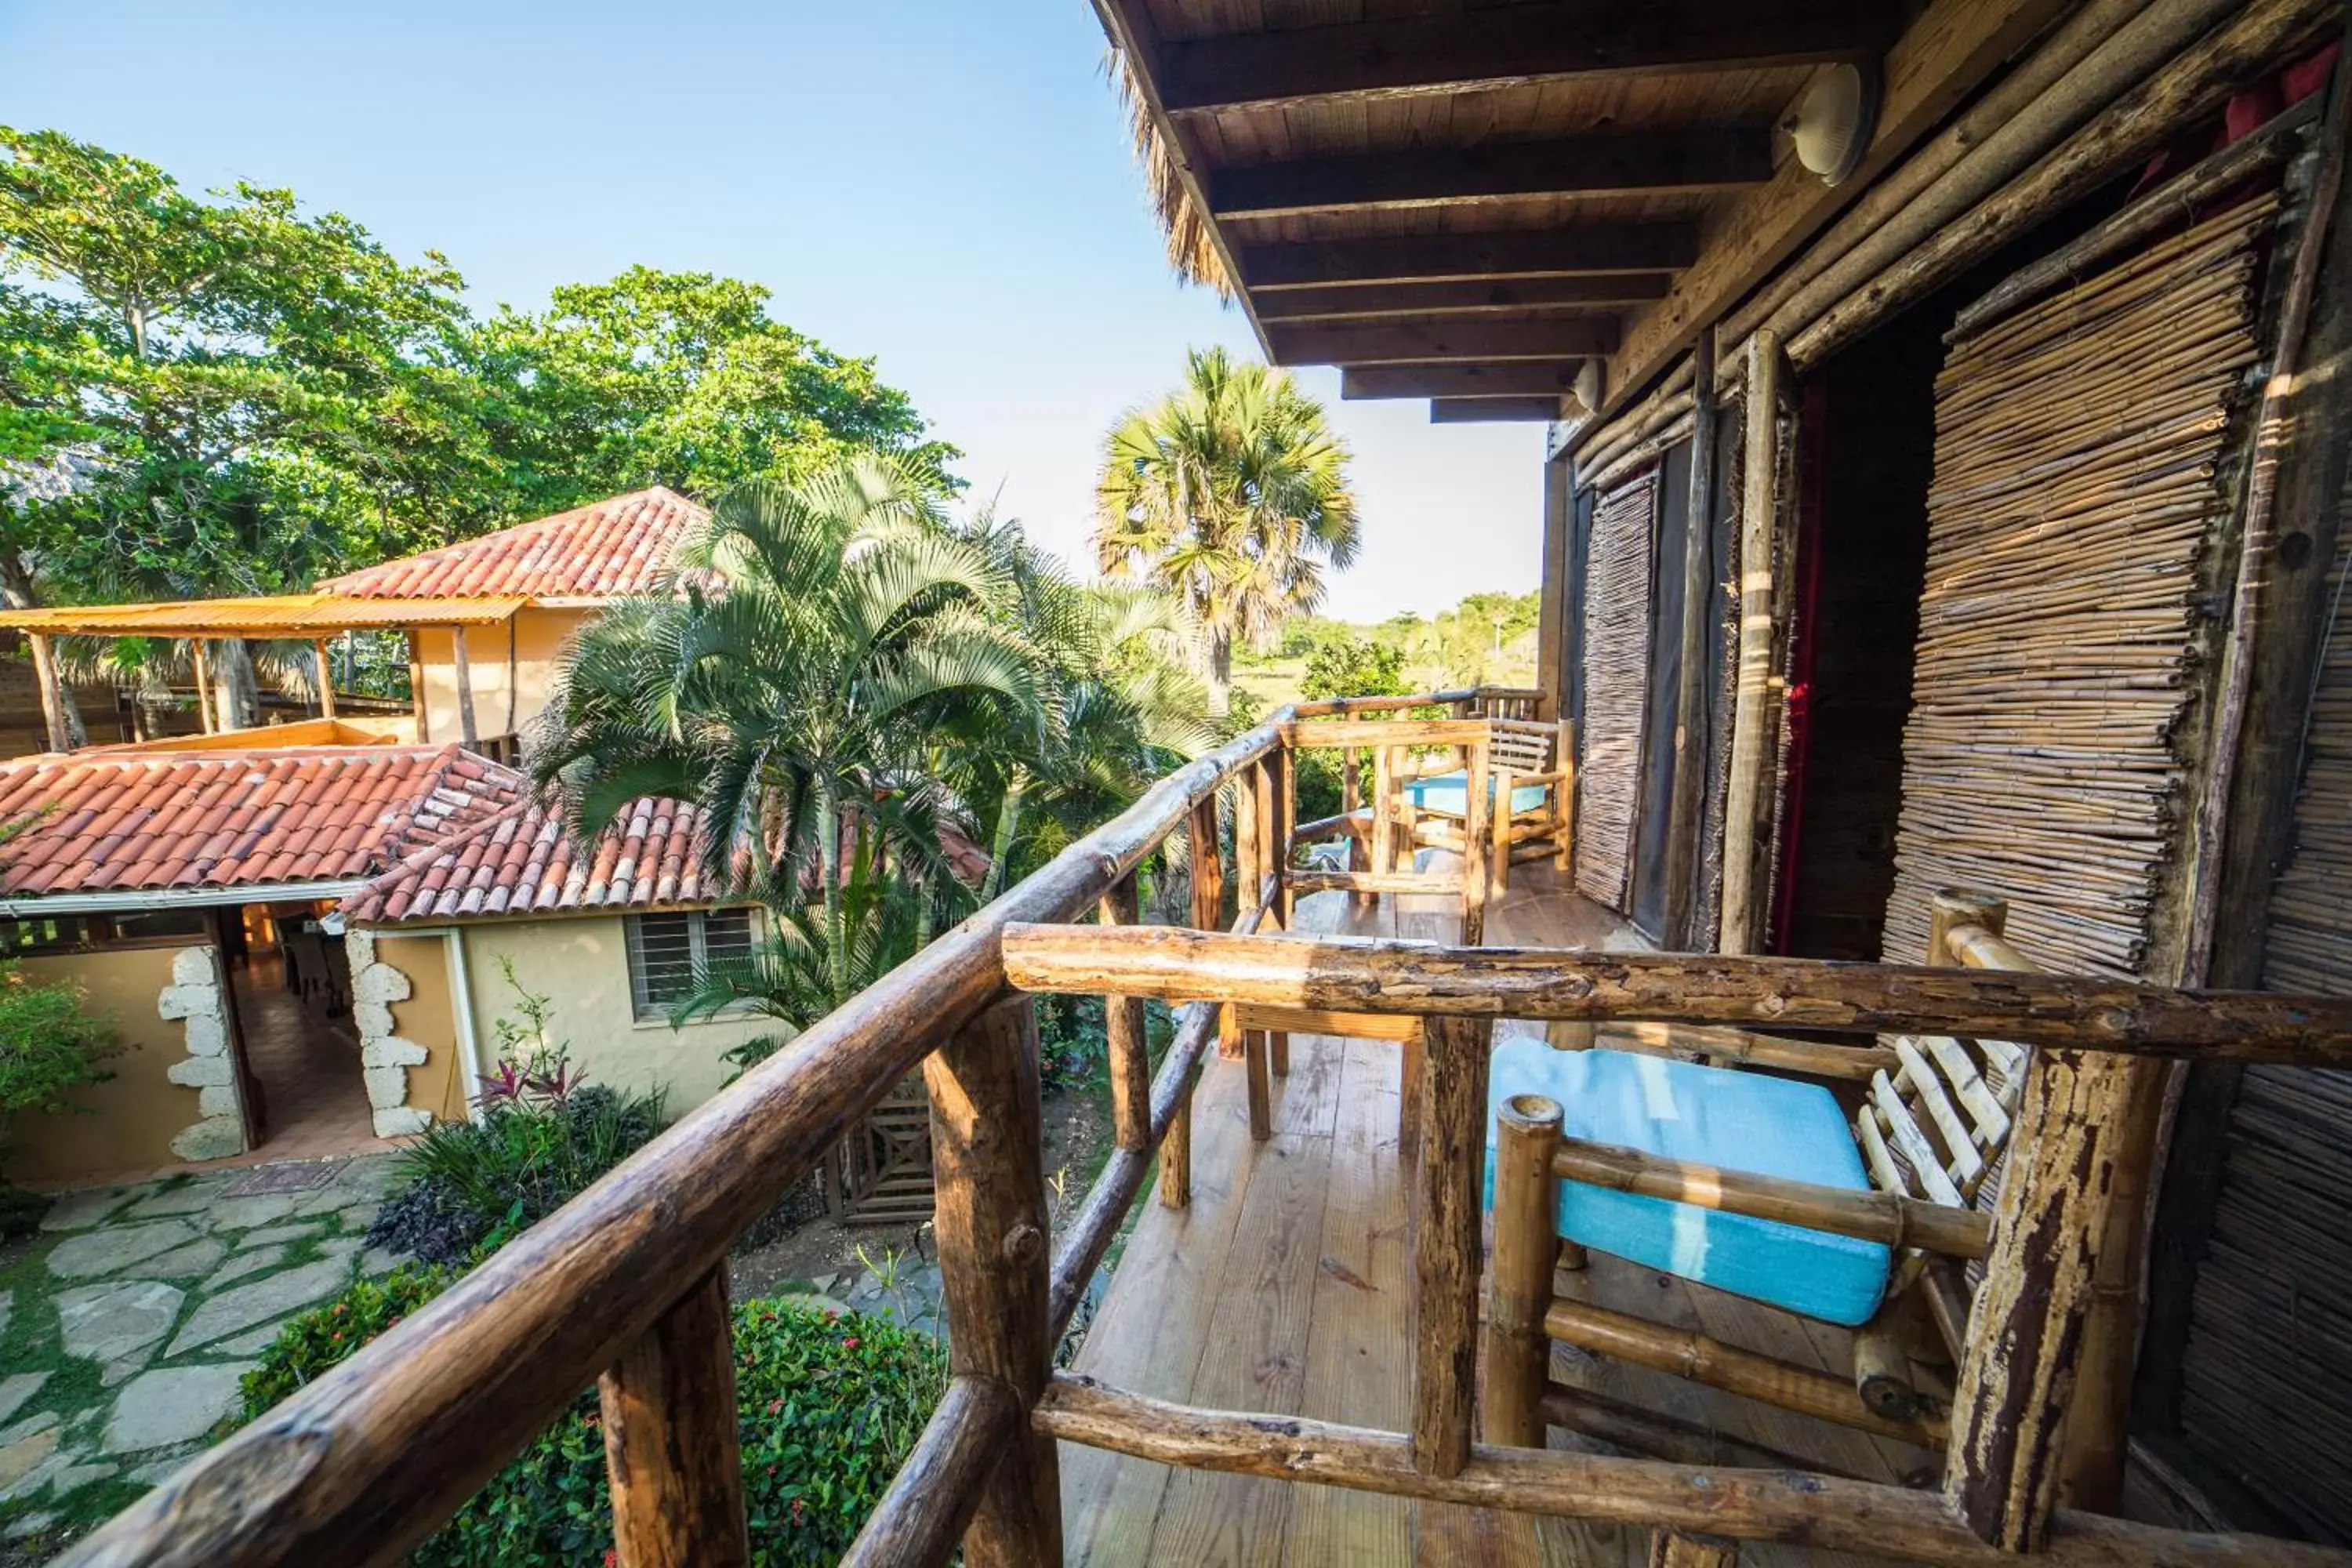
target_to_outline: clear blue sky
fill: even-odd
[[[440,248],[467,277],[476,307],[542,305],[551,285],[608,277],[635,263],[755,279],[774,290],[774,314],[842,353],[869,356],[968,457],[961,474],[1075,564],[1082,563],[1097,447],[1117,414],[1169,385],[1188,346],[1217,342],[1255,353],[1244,318],[1169,272],[1103,62],[1103,39],[1087,0],[860,0],[854,4],[541,4],[434,0],[0,0],[0,121],[52,128],[159,163],[195,189],[247,178],[350,214],[400,254]],[[1540,426],[1429,426],[1424,403],[1339,403],[1335,371],[1301,372],[1352,447],[1368,546],[1327,607],[1350,619],[1438,610],[1470,591],[1535,586],[1540,522]]]

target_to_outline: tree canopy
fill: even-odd
[[[858,447],[890,451],[937,475],[957,456],[866,361],[843,356],[768,316],[766,289],[740,280],[636,267],[610,281],[557,288],[546,310],[470,311],[459,272],[438,252],[403,261],[344,214],[306,210],[291,191],[245,184],[197,195],[156,165],[48,131],[0,131],[0,460],[38,462],[69,450],[84,462],[83,483],[36,498],[0,490],[0,584],[16,602],[268,592],[655,482],[706,499],[741,480],[810,473]]]

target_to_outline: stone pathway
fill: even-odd
[[[12,1536],[40,1529],[62,1517],[101,1518],[176,1468],[238,1405],[238,1382],[291,1315],[341,1291],[357,1274],[387,1272],[399,1259],[366,1247],[363,1237],[383,1196],[397,1184],[394,1155],[371,1153],[341,1163],[333,1181],[308,1190],[226,1196],[254,1173],[247,1168],[71,1193],[51,1205],[34,1245],[0,1269],[0,1514]]]

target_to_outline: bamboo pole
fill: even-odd
[[[1039,1085],[1034,1003],[1024,997],[996,1003],[952,1036],[925,1062],[938,1195],[935,1224],[952,1373],[1004,1384],[1024,1408],[1034,1405],[1050,1376],[1048,1216],[1041,1162]],[[963,1541],[964,1561],[975,1568],[1024,1568],[1062,1561],[1058,1457],[1052,1438],[1034,1436],[1008,1447],[991,1473]]]
[[[1557,1254],[1556,1194],[1550,1161],[1562,1124],[1562,1109],[1553,1100],[1531,1095],[1507,1100],[1499,1112],[1493,1229],[1492,1294],[1486,1337],[1486,1384],[1480,1412],[1481,1435],[1487,1443],[1541,1448],[1545,1441],[1542,1401],[1549,1389],[1550,1350],[1541,1322],[1553,1293],[1554,1259]]]
[[[1441,1478],[1459,1475],[1471,1455],[1475,1382],[1486,1110],[1490,1020],[1433,1019],[1424,1041],[1420,1172],[1415,1184],[1414,1268],[1413,1458],[1416,1468]]]
[[[1865,1405],[1850,1382],[1811,1368],[1769,1358],[1696,1332],[1660,1326],[1643,1319],[1562,1297],[1554,1300],[1545,1315],[1545,1331],[1551,1338],[1594,1354],[1609,1356],[1806,1415],[1930,1449],[1942,1447],[1945,1437],[1942,1422],[1924,1417],[1909,1421],[1888,1420]]]
[[[1463,1471],[1447,1479],[1414,1466],[1410,1436],[1302,1417],[1207,1410],[1111,1388],[1078,1374],[1058,1373],[1034,1416],[1037,1429],[1061,1439],[1165,1464],[1472,1506],[1637,1526],[1656,1525],[1959,1568],[2014,1568],[2015,1559],[1973,1538],[1932,1494],[1812,1472],[1686,1467],[1642,1459],[1477,1445]],[[2070,1513],[2061,1517],[2045,1559],[2050,1568],[2342,1568],[2352,1556],[2336,1548],[2263,1538],[2180,1531],[2094,1515]]]
[[[598,1385],[614,1521],[614,1554],[621,1568],[740,1568],[751,1563],[739,1447],[733,1349],[725,1269],[712,1269],[606,1370]]]
[[[1843,1189],[1735,1171],[1650,1154],[1635,1149],[1570,1139],[1560,1141],[1551,1169],[1561,1179],[1878,1242],[1892,1247],[1916,1247],[1963,1258],[1982,1258],[1989,1248],[1990,1224],[1983,1215],[1886,1193]]]
[[[1729,786],[1727,794],[1718,952],[1749,953],[1759,940],[1762,915],[1758,834],[1765,803],[1767,724],[1774,633],[1772,549],[1776,527],[1776,494],[1779,466],[1779,384],[1781,359],[1777,333],[1759,330],[1749,341],[1746,383],[1745,469],[1739,556],[1739,637]]]
[[[1598,1439],[1633,1456],[1699,1467],[1748,1467],[1799,1471],[1821,1468],[1813,1460],[1588,1390],[1554,1382],[1544,1394],[1541,1415],[1544,1423]]]

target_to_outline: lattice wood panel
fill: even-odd
[[[934,1200],[929,1100],[921,1075],[910,1073],[884,1102],[853,1130],[842,1145],[845,1222],[878,1224],[922,1221],[931,1215]]]
[[[1906,956],[1925,951],[1930,896],[1940,887],[1981,887],[2011,900],[2008,935],[2033,961],[2058,971],[2135,973],[2145,955],[2150,913],[2179,835],[2185,770],[2177,742],[2192,697],[2192,639],[2200,563],[2227,512],[2230,426],[2256,359],[2254,282],[2276,202],[2269,196],[2242,205],[1954,344],[1937,383],[1935,472],[1928,500],[1929,540],[1885,952]]]
[[[1658,486],[1654,469],[1599,497],[1590,531],[1585,573],[1583,754],[1577,775],[1576,884],[1579,893],[1613,909],[1626,907],[1638,812],[1651,639],[1651,586]]]

